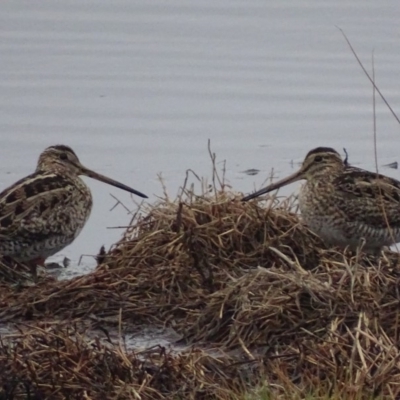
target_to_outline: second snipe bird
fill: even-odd
[[[299,199],[299,207],[303,218],[307,225],[329,245],[349,248],[354,250],[362,244],[364,251],[377,254],[384,246],[388,246],[400,241],[400,182],[389,177],[350,166],[340,156],[333,148],[319,147],[310,151],[305,158],[299,171],[269,186],[243,198],[244,202],[299,180],[307,180],[300,190]]]
[[[78,175],[84,175],[114,186],[144,198],[147,196],[123,184],[95,172],[83,166],[75,153],[70,147],[63,145],[50,146],[43,151],[39,158],[36,171],[32,174],[20,180],[0,193],[0,254],[11,257],[14,261],[28,263],[33,273],[36,274],[36,265],[42,264],[46,258],[56,253],[74,241],[84,226],[90,214],[92,206],[92,196],[90,190]]]

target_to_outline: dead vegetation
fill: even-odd
[[[3,274],[0,308],[0,321],[16,324],[19,333],[3,336],[0,348],[1,398],[164,399],[244,399],[244,393],[257,385],[266,385],[273,398],[290,399],[294,392],[302,398],[311,393],[317,398],[377,398],[398,398],[400,393],[399,314],[399,271],[397,254],[388,252],[378,259],[325,249],[320,240],[301,223],[289,199],[280,203],[273,197],[266,201],[240,202],[241,196],[231,191],[215,175],[213,188],[198,195],[185,188],[175,201],[164,198],[135,215],[122,240],[100,258],[100,263],[93,273],[67,281],[42,280],[34,287],[25,288],[7,283],[7,274]],[[171,327],[182,336],[181,342],[196,346],[178,354],[158,348],[137,352],[124,348],[120,343],[106,343],[85,334],[88,329],[118,329],[123,333],[132,327],[143,325]]]

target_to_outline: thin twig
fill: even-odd
[[[343,30],[339,27],[337,27],[340,31],[341,32],[350,48],[358,63],[362,69],[364,73],[370,81],[390,111],[399,124],[400,124],[400,120],[399,118],[377,86],[376,85],[373,78],[371,77],[362,63],[355,51],[349,40]]]

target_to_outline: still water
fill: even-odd
[[[188,0],[152,1],[140,0],[93,1],[13,0],[0,3],[0,188],[4,188],[34,170],[38,154],[47,146],[60,143],[71,145],[84,165],[101,173],[117,179],[149,195],[151,203],[162,191],[157,175],[161,173],[170,194],[174,197],[183,181],[186,169],[193,168],[199,175],[210,176],[211,166],[207,152],[207,140],[211,139],[212,148],[220,160],[227,161],[227,178],[236,190],[248,192],[261,185],[273,168],[278,178],[289,173],[311,148],[321,145],[348,150],[351,162],[367,169],[374,169],[373,142],[372,87],[356,62],[337,26],[344,30],[369,72],[374,53],[376,82],[395,110],[400,109],[400,3],[396,1],[358,1],[346,2],[238,0]],[[124,230],[107,228],[126,225],[131,217],[121,205],[110,212],[115,203],[114,195],[134,212],[137,206],[129,194],[85,178],[92,190],[95,204],[90,220],[77,240],[54,259],[59,260],[66,256],[72,259],[72,271],[83,271],[95,264],[91,258],[84,258],[81,267],[76,264],[82,254],[96,254],[102,244],[109,246],[119,238]],[[379,166],[398,160],[400,127],[379,98],[376,111],[377,122]],[[399,171],[382,167],[381,172],[400,179]],[[251,168],[260,169],[259,175],[249,176],[242,172]],[[297,190],[294,184],[286,192]]]

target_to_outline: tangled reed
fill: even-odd
[[[311,392],[318,398],[331,395],[340,398],[397,398],[400,393],[399,315],[399,270],[397,253],[386,252],[380,259],[326,249],[317,237],[302,224],[289,199],[279,204],[276,198],[242,203],[238,194],[231,191],[223,185],[199,196],[186,188],[173,202],[167,196],[137,213],[122,238],[109,252],[100,254],[98,267],[90,274],[67,281],[43,279],[30,288],[14,284],[18,280],[7,267],[3,267],[0,301],[0,319],[14,330],[2,335],[0,350],[1,387],[0,398],[29,398],[146,399],[241,399],[255,387],[265,385],[274,398],[302,398]],[[191,347],[178,353],[159,347],[141,351],[124,348],[121,344],[88,335],[88,331],[117,329],[122,334],[141,326],[166,327],[174,329],[181,337],[180,343]]]

